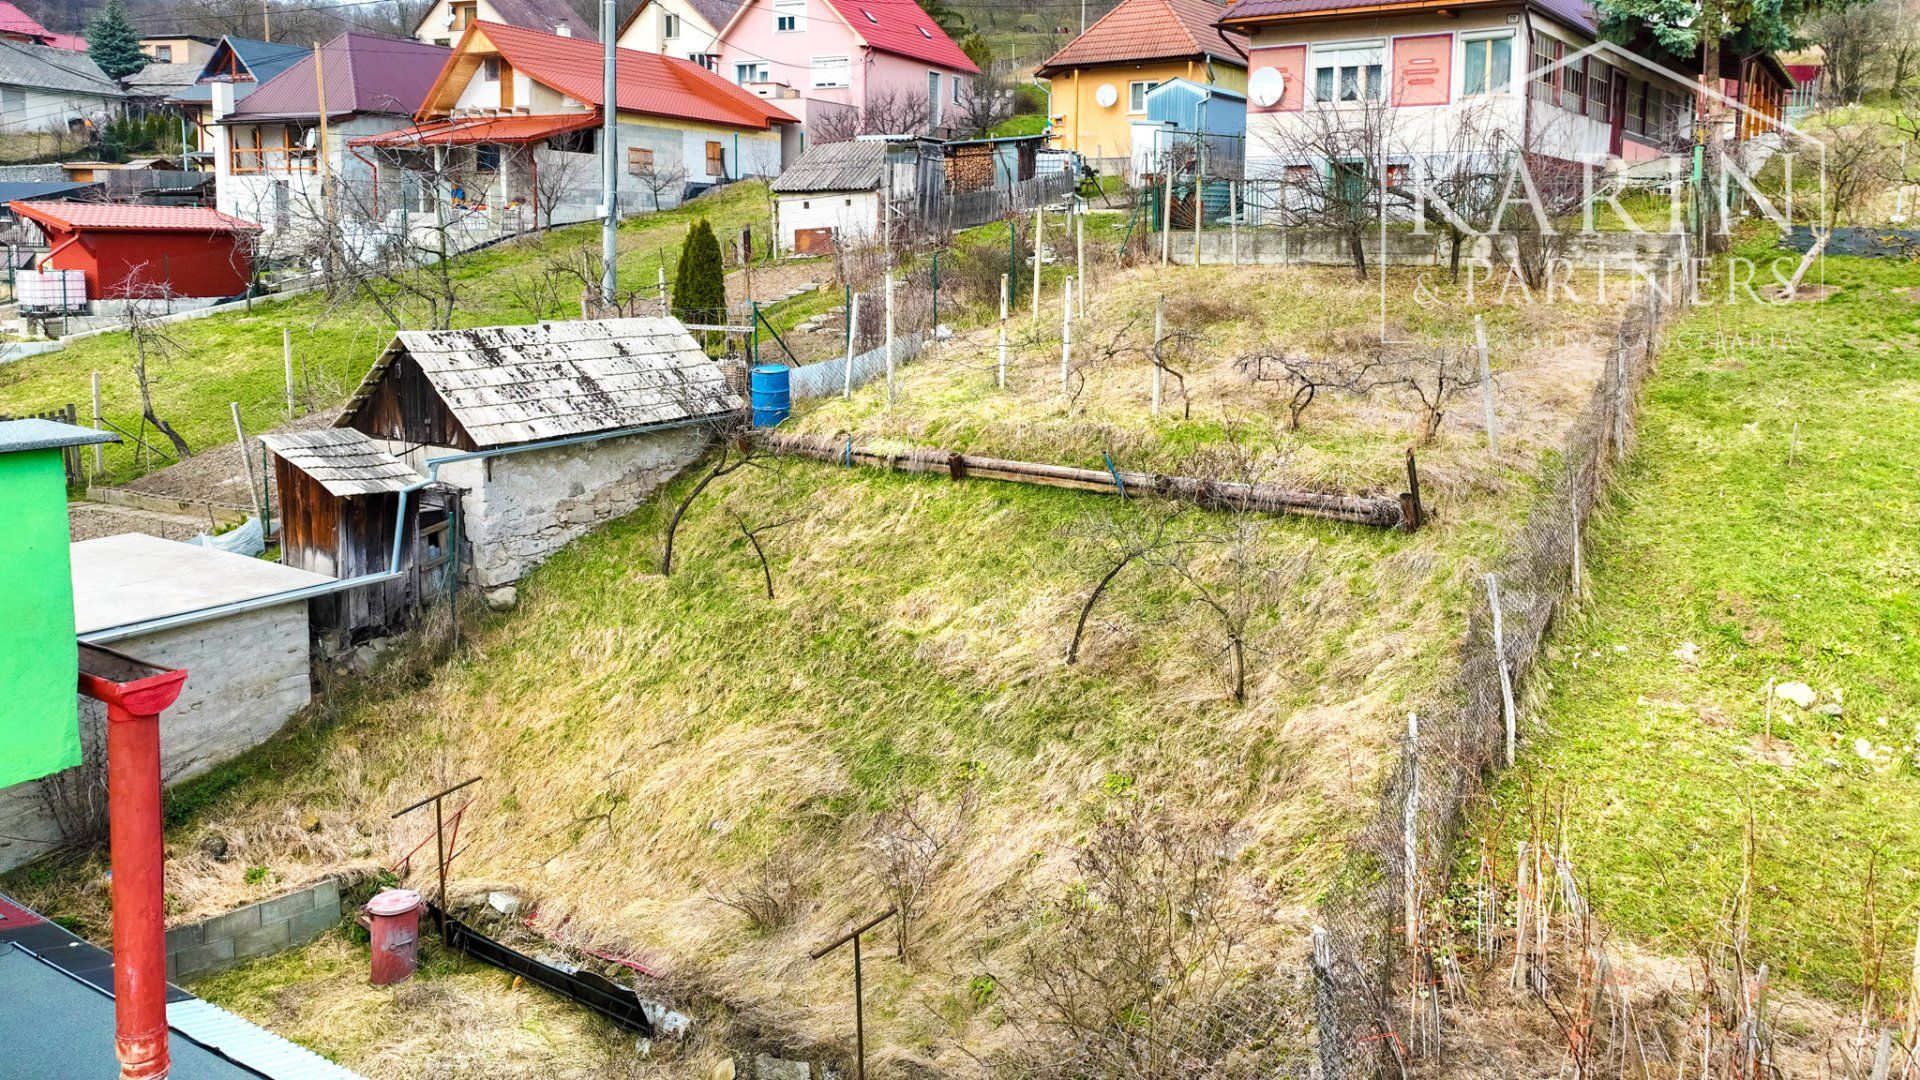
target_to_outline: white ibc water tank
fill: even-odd
[[[19,306],[23,311],[46,312],[84,312],[87,308],[86,282],[84,272],[75,270],[59,270],[37,271],[16,271],[15,288]]]

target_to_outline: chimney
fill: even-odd
[[[566,24],[560,24],[555,27],[555,32],[557,36],[571,38],[573,34],[571,26]]]

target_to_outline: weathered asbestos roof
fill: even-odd
[[[76,632],[84,634],[227,604],[258,599],[334,580],[302,569],[135,532],[74,542],[70,547]]]
[[[724,374],[677,318],[649,317],[399,333],[334,423],[344,428],[396,359],[408,355],[478,447],[489,448],[723,415],[743,407],[740,398],[730,390]]]
[[[260,440],[270,451],[310,476],[333,495],[342,496],[396,492],[421,481],[422,477],[406,464],[390,454],[362,432],[349,428],[330,428],[317,430],[261,435]]]
[[[39,418],[0,421],[0,453],[62,448],[100,443],[117,443],[121,440],[115,434]]]
[[[851,140],[811,146],[769,186],[774,193],[872,191],[881,186],[885,175],[887,143],[877,140]]]
[[[87,55],[54,47],[0,39],[0,84],[30,87],[115,99],[125,96],[118,84],[106,76]]]

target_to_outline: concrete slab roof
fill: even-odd
[[[0,420],[0,453],[59,448],[104,443],[116,443],[121,440],[115,434],[44,419]]]
[[[71,545],[76,631],[81,634],[262,597],[334,580],[322,575],[258,559],[137,533],[129,533],[77,542]]]

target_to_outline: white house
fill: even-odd
[[[720,34],[739,6],[740,0],[644,0],[621,27],[617,41],[621,47],[691,60],[713,70],[719,70]]]
[[[482,21],[506,24],[540,32],[593,40],[598,39],[594,29],[575,12],[566,0],[434,0],[414,28],[414,37],[424,43],[447,47],[458,41],[468,27]]]
[[[338,221],[348,208],[379,200],[373,166],[348,146],[353,139],[408,126],[450,51],[410,40],[350,32],[337,37],[259,85],[236,103],[233,82],[212,82],[217,207],[221,211],[262,225],[264,249],[270,256],[290,251],[327,219],[320,194],[323,179],[335,185],[332,211]],[[328,126],[325,145],[320,142],[320,84],[324,82]]]
[[[85,53],[21,41],[0,39],[0,132],[17,133],[56,131],[101,124],[118,112],[125,97],[120,87],[103,73]]]

